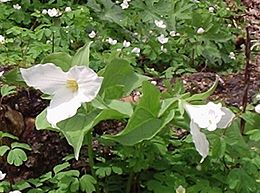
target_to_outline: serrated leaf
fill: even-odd
[[[23,150],[16,148],[11,150],[10,150],[7,157],[7,162],[12,165],[19,166],[23,164],[23,162],[27,160],[27,156]]]
[[[23,143],[15,142],[11,144],[12,149],[16,148],[20,148],[28,150],[31,150],[31,147],[27,144]]]
[[[80,181],[80,188],[81,190],[86,192],[87,193],[91,193],[95,191],[96,190],[95,185],[97,182],[94,177],[93,177],[90,175],[85,174],[85,175],[82,176],[79,181]]]
[[[10,147],[9,147],[5,145],[1,146],[0,147],[0,156],[3,156],[9,149],[10,151]]]

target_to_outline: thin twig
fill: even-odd
[[[250,36],[249,31],[249,27],[246,27],[246,34],[245,51],[246,63],[244,77],[244,86],[245,84],[244,91],[242,101],[242,113],[245,113],[247,105],[248,99],[248,92],[250,83],[251,67],[250,63],[251,51]],[[244,119],[241,119],[240,126],[240,132],[243,136],[245,128],[245,123],[246,123]]]

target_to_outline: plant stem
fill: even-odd
[[[246,64],[245,68],[244,81],[244,86],[245,84],[244,91],[242,101],[242,112],[243,114],[246,110],[246,108],[248,100],[248,93],[250,82],[250,77],[251,69],[250,60],[251,52],[250,48],[251,48],[250,38],[249,31],[249,27],[247,27],[246,30],[246,35],[245,50]],[[240,126],[240,132],[243,136],[245,128],[245,123],[246,123],[244,119],[241,119]]]
[[[131,171],[128,179],[126,189],[126,193],[131,193],[131,188],[134,175],[134,173],[135,172]]]
[[[89,164],[91,171],[92,176],[96,179],[97,182],[96,187],[96,192],[99,193],[100,193],[98,180],[94,169],[94,156],[92,144],[92,133],[90,130],[86,135],[87,144],[88,148],[87,153],[88,151],[88,156]]]

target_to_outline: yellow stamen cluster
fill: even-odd
[[[78,84],[76,80],[72,79],[68,79],[67,82],[66,87],[67,85],[67,89],[68,88],[74,92],[76,92],[78,89]]]

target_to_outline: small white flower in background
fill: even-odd
[[[119,1],[115,1],[116,4],[119,4],[121,2]]]
[[[5,42],[5,37],[2,35],[0,35],[0,44],[4,44]]]
[[[162,52],[166,53],[168,51],[166,50],[168,49],[164,48],[163,44],[160,49],[161,49]]]
[[[140,52],[140,48],[134,47],[136,48],[133,48],[131,52],[137,54],[141,53]]]
[[[44,15],[48,13],[49,12],[45,9],[43,9],[42,11],[42,15],[43,13]]]
[[[123,47],[127,48],[130,47],[131,43],[125,40],[123,42]]]
[[[94,31],[90,31],[92,32],[87,35],[91,38],[94,38],[96,36],[96,32]]]
[[[133,33],[134,36],[138,36],[139,34],[136,32]]]
[[[211,7],[208,8],[208,11],[211,13],[213,13],[215,9],[215,8],[211,6]]]
[[[258,94],[255,96],[256,100],[260,101],[260,94]]]
[[[169,35],[170,33],[170,36],[175,37],[176,36],[180,36],[180,33],[176,33],[176,31],[170,31]]]
[[[0,181],[4,179],[6,175],[6,173],[3,173],[0,169]]]
[[[46,43],[47,44],[51,44],[53,42],[51,40],[47,40]]]
[[[56,124],[61,121],[72,117],[76,114],[77,110],[81,105],[83,103],[92,101],[97,95],[100,89],[103,78],[98,76],[93,70],[87,67],[83,66],[74,66],[67,72],[63,72],[61,68],[51,63],[44,64],[39,64],[27,69],[20,68],[21,74],[27,85],[31,86],[42,91],[44,93],[51,95],[52,97],[50,104],[47,108],[47,121],[54,127],[56,127]]]
[[[234,52],[230,52],[229,54],[229,58],[233,60],[235,60],[236,59],[235,54]]]
[[[157,81],[153,80],[152,79],[151,84],[156,85],[157,85]]]
[[[71,12],[72,11],[71,7],[66,7],[64,11],[67,12]]]
[[[163,35],[165,34],[161,34],[161,35],[157,37],[157,40],[162,44],[164,44],[168,42],[168,38]]]
[[[57,17],[61,15],[62,14],[58,9],[54,8],[50,9],[48,9],[48,12],[47,10],[49,16],[52,17]]]
[[[195,147],[198,152],[202,157],[201,162],[200,160],[201,164],[207,156],[209,151],[209,143],[207,139],[205,134],[200,131],[200,127],[208,130],[209,131],[213,131],[217,129],[218,128],[227,128],[231,123],[231,122],[235,116],[234,113],[227,108],[223,107],[219,102],[219,104],[215,104],[211,102],[207,103],[209,104],[203,105],[193,105],[186,103],[184,104],[184,108],[188,114],[190,118],[190,131]]]
[[[22,192],[18,190],[13,190],[15,191],[11,191],[8,193],[22,193]]]
[[[120,48],[116,49],[116,51],[121,52],[122,50],[123,49]]]
[[[260,104],[259,104],[255,106],[255,111],[256,113],[260,113]]]
[[[170,31],[169,35],[170,33],[170,37],[171,35],[172,37],[176,36],[176,31]]]
[[[12,1],[10,0],[0,0],[0,2],[4,3],[7,2]]]
[[[182,188],[184,187],[180,185],[176,190],[176,193],[186,193],[186,189],[184,188]]]
[[[3,76],[4,72],[5,71],[1,71],[0,73],[0,77]],[[1,172],[0,170],[0,174],[1,176]],[[0,178],[1,178],[1,177],[0,176]]]
[[[166,24],[164,24],[163,20],[155,20],[154,22],[157,27],[164,29],[166,28]]]
[[[127,9],[129,7],[129,3],[128,2],[132,1],[130,0],[123,0],[123,1],[120,5],[122,9]]]
[[[197,31],[197,34],[203,34],[205,31],[201,26]]]
[[[233,26],[230,24],[226,25],[230,28]]]
[[[20,10],[21,8],[22,7],[18,4],[14,4],[16,5],[13,5],[13,8],[17,10]]]
[[[110,44],[113,45],[117,44],[117,40],[113,40],[113,39],[109,37],[106,41]]]

